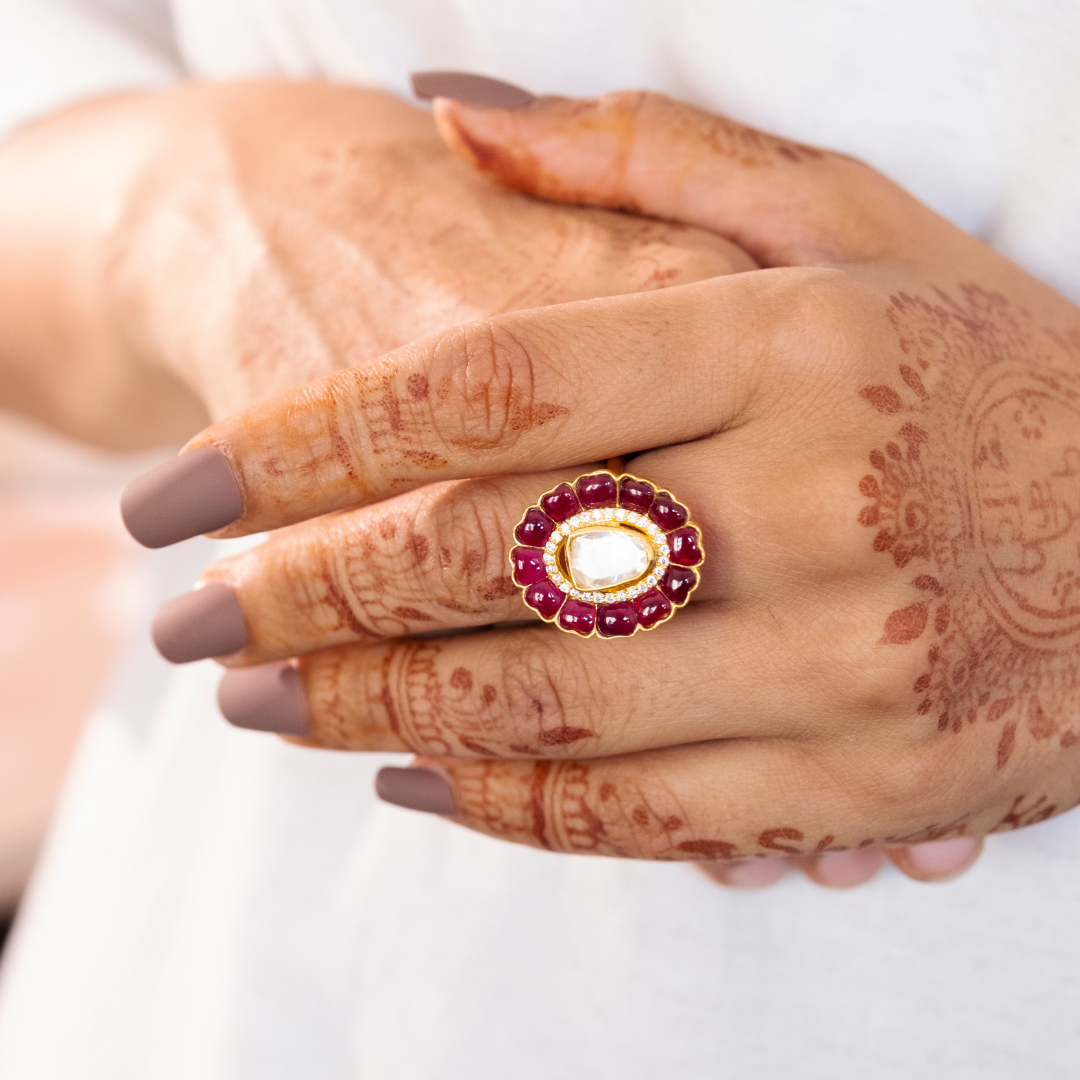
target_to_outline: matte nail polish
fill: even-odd
[[[152,636],[156,647],[163,657],[173,663],[180,664],[211,657],[227,656],[245,647],[247,643],[247,634],[242,612],[235,591],[223,582],[211,582],[203,587],[168,601],[159,608],[152,625]]]
[[[218,691],[218,704],[223,715],[232,725],[253,730],[282,734],[305,735],[308,730],[308,713],[301,682],[296,669],[286,663],[271,663],[248,668],[239,668],[228,671],[221,680]]]
[[[241,490],[226,455],[216,447],[206,446],[184,453],[137,478],[128,485],[121,498],[121,516],[130,534],[141,544],[150,548],[161,548],[198,535],[217,530],[235,521],[241,514],[243,507]]]
[[[533,94],[512,84],[484,76],[464,72],[442,71],[414,72],[411,77],[414,92],[421,99],[445,97],[470,105],[511,110],[527,107],[537,100]]]
[[[376,780],[376,794],[384,801],[409,809],[441,815],[450,815],[455,812],[456,806],[452,789],[446,778],[436,770],[419,767],[404,768],[386,767],[379,770]]]

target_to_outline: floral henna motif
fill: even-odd
[[[862,477],[859,492],[870,501],[859,514],[859,523],[874,530],[873,547],[912,575],[912,602],[887,616],[880,643],[926,642],[925,666],[913,683],[918,713],[934,717],[939,730],[962,731],[968,724],[1000,725],[996,767],[1005,768],[1020,737],[1070,747],[1080,736],[1080,333],[1065,335],[1040,326],[998,294],[965,285],[959,301],[938,290],[933,301],[904,294],[892,297],[887,314],[898,334],[903,357],[894,386],[866,386],[860,394],[877,412],[897,416],[896,438],[869,454],[874,473]]]

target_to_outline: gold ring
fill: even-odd
[[[513,532],[517,544],[510,553],[513,580],[522,590],[524,602],[547,622],[553,622],[562,630],[583,636],[628,637],[640,630],[652,630],[673,616],[675,609],[685,604],[700,581],[697,570],[704,558],[700,529],[691,521],[689,509],[667,492],[636,476],[603,471],[580,476],[571,484],[563,483],[543,494],[524,514]]]

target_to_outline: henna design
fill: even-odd
[[[892,297],[887,311],[905,357],[894,386],[865,386],[860,395],[875,411],[898,419],[895,439],[869,454],[874,472],[860,480],[860,493],[869,500],[857,520],[874,531],[873,548],[912,573],[913,602],[886,617],[880,645],[902,645],[919,640],[926,644],[925,666],[913,682],[917,713],[932,716],[940,731],[962,732],[967,725],[1002,725],[996,748],[996,768],[1006,768],[1019,738],[1069,747],[1080,738],[1080,332],[1043,328],[999,294],[965,284],[958,300],[938,289],[931,300],[902,293]]]

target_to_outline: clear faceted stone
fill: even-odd
[[[569,583],[565,581],[561,581],[558,586],[561,591],[565,593],[569,593],[571,588]]]
[[[622,528],[598,527],[575,535],[569,542],[567,561],[571,577],[578,587],[591,589],[612,587],[637,578],[649,568],[649,551],[644,538]]]

